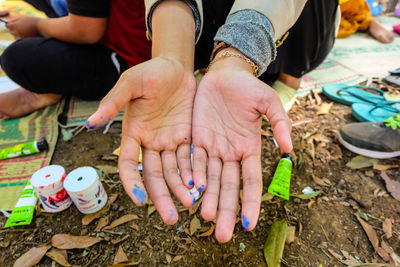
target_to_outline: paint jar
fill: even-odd
[[[30,182],[38,197],[38,198],[42,205],[43,211],[51,213],[54,213],[62,211],[68,208],[72,203],[72,201],[64,188],[63,183],[66,177],[66,173],[65,169],[61,166],[57,165],[50,165],[35,172],[31,177]]]
[[[98,174],[94,168],[90,167],[81,167],[74,170],[68,174],[64,182],[64,186],[68,193],[80,212],[87,214],[93,213],[98,211],[103,208],[107,201],[107,194],[99,178]]]

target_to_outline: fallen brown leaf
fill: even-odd
[[[322,100],[318,93],[316,89],[313,89],[312,91],[314,95],[314,97],[316,101],[316,103],[319,107],[320,104],[321,106]]]
[[[13,266],[14,267],[32,267],[39,263],[43,257],[46,253],[51,247],[50,245],[46,245],[46,246],[32,248],[17,259]]]
[[[307,205],[308,208],[310,209],[312,205],[316,203],[315,200],[311,199]]]
[[[328,103],[324,102],[325,103],[322,103],[317,112],[317,116],[318,115],[328,114],[333,104],[333,102]]]
[[[175,262],[181,261],[180,260],[184,257],[182,255],[178,255],[174,257],[172,261]]]
[[[119,246],[118,250],[117,251],[116,256],[115,256],[113,264],[117,264],[128,261],[129,260],[124,251],[123,250],[122,246]]]
[[[265,130],[261,129],[261,135],[267,137],[272,137],[273,135],[273,133],[271,131],[267,130]]]
[[[394,252],[393,248],[389,246],[386,242],[382,241],[382,247],[389,255],[391,263],[395,263],[392,265],[397,266],[400,264],[400,257]]]
[[[196,212],[201,204],[203,199],[203,197],[201,197],[193,206],[189,208],[189,216],[191,216],[196,213]]]
[[[213,234],[215,228],[214,224],[211,224],[210,228],[205,232],[204,232],[200,234],[196,236],[198,237],[207,237]]]
[[[328,249],[328,250],[332,256],[333,256],[339,261],[345,265],[348,266],[356,264],[360,264],[359,263],[354,257],[348,258],[343,258],[343,256],[335,252],[331,249]],[[351,255],[347,254],[348,255],[350,256]],[[343,251],[342,252],[343,254]]]
[[[286,241],[285,239],[286,244],[290,244],[294,242],[295,238],[295,228],[296,230],[295,226],[288,226],[286,234]]]
[[[322,178],[322,179],[317,177],[317,176],[313,174],[311,175],[314,182],[319,185],[324,186],[330,186],[331,184],[330,180],[329,180],[326,178]]]
[[[300,120],[292,122],[292,127],[300,126],[300,125],[309,123],[313,121],[312,119],[303,119],[305,120]]]
[[[386,218],[382,224],[382,228],[385,234],[385,236],[388,240],[389,239],[392,237],[392,227],[393,219],[389,218]]]
[[[54,248],[53,248],[48,252],[47,251],[46,256],[50,258],[56,262],[57,263],[65,267],[69,267],[72,266],[72,265],[68,263],[67,254],[66,250],[62,250]]]
[[[381,165],[378,163],[377,163],[373,165],[373,169],[376,170],[383,171],[394,168],[400,168],[400,165]]]
[[[396,200],[400,201],[400,182],[392,180],[389,177],[386,173],[385,171],[382,171],[380,175],[385,182],[386,188],[390,193]]]
[[[129,227],[137,231],[141,230],[140,229],[138,225],[134,223],[129,226]]]
[[[126,215],[125,215],[112,222],[109,226],[104,227],[105,230],[110,230],[118,226],[128,222],[140,218],[135,214],[128,214]]]
[[[166,253],[165,255],[166,257],[167,263],[170,264],[172,260],[172,256]]]
[[[198,231],[201,227],[201,225],[200,220],[196,217],[198,216],[194,216],[190,223],[190,235],[192,235]]]
[[[147,215],[149,216],[156,211],[156,209],[154,205],[148,205]]]
[[[130,235],[125,235],[124,237],[117,239],[111,240],[111,242],[114,246],[115,245],[119,243],[122,242],[130,237],[128,236]]]
[[[98,232],[99,231],[109,223],[109,216],[105,216],[105,217],[100,218],[95,229],[94,228],[94,232]]]
[[[86,248],[91,246],[103,240],[103,239],[99,237],[79,236],[74,236],[67,234],[57,234],[52,237],[52,245],[57,248],[62,249]]]
[[[118,195],[119,194],[114,194],[109,197],[106,205],[99,211],[95,213],[85,215],[82,219],[82,225],[87,225],[91,223],[94,220],[101,217],[102,215],[107,213],[109,210],[113,202],[117,199]]]
[[[363,168],[370,167],[379,162],[379,160],[362,156],[357,156],[353,158],[352,157],[351,161],[346,164],[346,166],[351,168],[352,169],[359,169]]]
[[[10,241],[9,240],[7,241],[0,242],[0,247],[2,248],[6,248],[10,245]]]

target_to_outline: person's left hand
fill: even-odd
[[[38,22],[42,19],[34,17],[33,17],[23,17],[10,21],[6,24],[6,26],[10,31],[10,32],[15,38],[17,40],[19,39],[32,37],[41,36],[37,26]]]
[[[291,124],[277,94],[273,89],[252,75],[251,70],[248,63],[242,59],[234,58],[224,58],[215,63],[201,81],[196,93],[193,111],[192,133],[193,145],[193,177],[196,187],[205,190],[201,213],[205,220],[214,220],[218,213],[215,235],[219,242],[226,242],[231,239],[237,216],[240,184],[240,173],[242,169],[243,183],[242,216],[242,225],[247,230],[252,230],[257,223],[261,201],[262,185],[261,162],[261,137],[260,132],[263,113],[267,116],[272,126],[275,138],[283,151],[288,153],[293,149],[290,136]]]

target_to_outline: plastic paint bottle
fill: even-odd
[[[6,228],[9,227],[21,225],[29,225],[32,221],[36,204],[38,199],[34,190],[29,181],[28,182],[23,191],[16,205],[6,223],[4,227]]]
[[[283,154],[279,162],[273,178],[271,183],[268,189],[268,193],[269,193],[287,200],[289,200],[290,190],[291,171],[292,171],[293,162],[290,154],[284,153],[286,154]]]
[[[0,160],[9,159],[37,153],[48,150],[49,146],[45,138],[41,141],[36,141],[20,144],[13,146],[0,149]]]

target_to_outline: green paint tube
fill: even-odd
[[[36,141],[19,144],[14,146],[1,149],[0,150],[0,160],[9,159],[37,153],[44,151],[49,149],[48,142],[44,139],[41,141]]]
[[[28,182],[23,191],[16,205],[6,223],[5,228],[22,225],[29,225],[32,221],[36,205],[38,198],[29,181]]]
[[[290,190],[290,186],[291,174],[293,163],[290,154],[285,153],[280,160],[271,183],[268,189],[268,193],[269,193],[287,200],[289,200]]]

